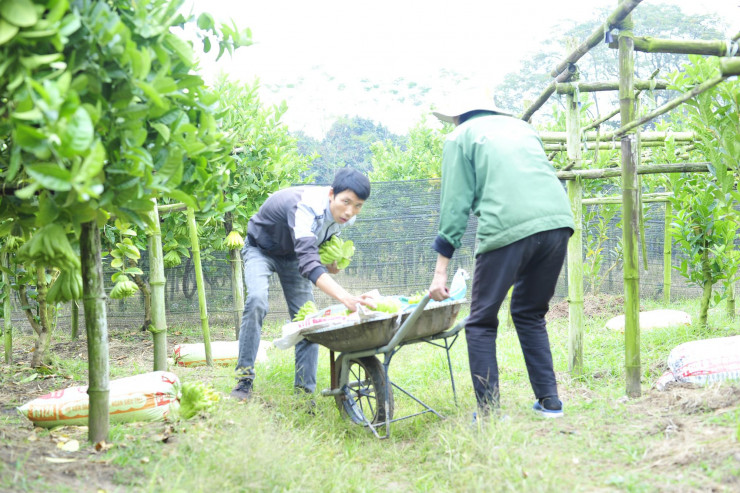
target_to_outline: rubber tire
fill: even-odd
[[[351,419],[354,423],[364,425],[365,421],[356,413],[354,403],[358,404],[366,419],[372,424],[376,424],[392,419],[394,406],[392,386],[388,386],[388,406],[386,410],[384,399],[385,388],[388,385],[382,363],[376,356],[369,356],[356,359],[351,359],[348,366],[349,374],[346,379],[348,384],[361,380],[369,383],[361,387],[350,387],[350,393],[354,402],[349,402],[343,394],[335,397],[336,403],[343,417]],[[337,382],[343,381],[341,373],[342,365],[337,365]]]

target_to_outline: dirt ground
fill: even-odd
[[[122,476],[119,467],[105,459],[104,451],[110,444],[98,444],[97,448],[87,444],[87,427],[65,427],[52,431],[37,429],[28,421],[18,421],[16,407],[56,389],[76,385],[69,375],[57,374],[49,367],[46,374],[30,379],[33,373],[29,367],[30,355],[27,348],[17,347],[14,352],[14,363],[10,365],[0,364],[0,473],[14,475],[12,491],[39,491],[32,485],[41,478],[46,483],[74,491],[115,492],[129,490],[117,483],[116,478]],[[700,460],[709,467],[729,461],[740,462],[740,448],[736,441],[720,440],[729,433],[739,433],[721,420],[707,420],[707,412],[717,416],[736,411],[740,405],[740,386],[724,386],[709,389],[683,384],[671,384],[663,392],[651,388],[639,398],[625,403],[634,414],[648,418],[639,420],[637,434],[644,436],[663,434],[672,438],[664,446],[648,449],[642,461],[643,467],[666,471]],[[152,341],[148,333],[136,331],[113,331],[110,335],[110,366],[130,366],[135,357],[140,368],[151,368]],[[615,316],[624,304],[614,297],[585,297],[586,316]],[[169,425],[161,423],[130,424],[152,438],[167,444],[176,442],[176,431]],[[86,359],[86,344],[84,340],[54,343],[51,352],[63,359]],[[716,478],[717,485],[707,485],[710,491],[740,490],[740,477]],[[567,302],[552,305],[548,318],[552,319],[567,317]],[[169,339],[170,346],[189,341],[175,333]],[[68,451],[61,448],[73,440],[78,440],[80,450]],[[571,395],[569,399],[590,399],[589,395]],[[3,478],[0,487],[12,483]],[[116,443],[116,447],[126,447],[126,443]],[[615,435],[625,430],[614,429]]]

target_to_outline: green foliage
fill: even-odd
[[[372,160],[372,147],[378,142],[388,141],[398,145],[402,143],[402,138],[392,133],[385,127],[370,120],[355,116],[351,118],[346,117],[336,120],[323,139],[319,141],[300,132],[296,134],[298,138],[298,145],[302,154],[315,156],[306,174],[312,177],[315,182],[330,184],[333,180],[336,169],[344,167],[351,167],[365,173],[369,173],[373,167]]]
[[[433,178],[439,178],[441,174],[442,149],[444,144],[445,136],[454,128],[448,124],[439,130],[428,127],[425,116],[419,123],[409,130],[406,146],[401,146],[391,140],[387,140],[371,145],[373,170],[369,175],[371,181],[388,181]]]
[[[687,257],[678,268],[682,275],[691,281],[704,287],[706,303],[702,308],[702,316],[705,320],[712,285],[720,280],[724,282],[725,291],[737,278],[740,258],[734,245],[737,235],[739,217],[736,208],[740,197],[736,185],[740,176],[740,83],[736,80],[727,80],[719,85],[696,96],[685,104],[685,122],[698,136],[696,147],[710,163],[710,178],[699,176],[671,176],[670,187],[674,192],[673,204],[676,211],[672,234]],[[685,92],[718,73],[718,62],[715,57],[705,58],[690,55],[690,63],[684,67],[684,71],[675,73],[671,76],[673,88]],[[717,293],[715,301],[722,296]]]

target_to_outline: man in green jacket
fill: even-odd
[[[499,408],[499,386],[496,346],[499,309],[510,288],[514,286],[510,308],[536,400],[532,409],[546,417],[560,417],[564,414],[558,394],[545,318],[564,261],[568,240],[574,229],[574,220],[565,191],[546,155],[538,135],[530,125],[487,103],[460,103],[445,111],[433,113],[442,121],[453,123],[456,127],[447,137],[443,151],[439,232],[432,247],[439,253],[430,289],[431,298],[440,301],[448,297],[447,268],[455,249],[459,247],[471,211],[478,217],[476,261],[473,279],[470,311],[465,328],[472,379],[480,416]]]

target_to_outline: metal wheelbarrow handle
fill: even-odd
[[[417,306],[408,318],[404,322],[391,339],[386,345],[378,349],[375,353],[387,353],[400,344],[409,328],[413,326],[421,315],[425,307],[430,300],[429,294],[427,293],[418,304]]]

